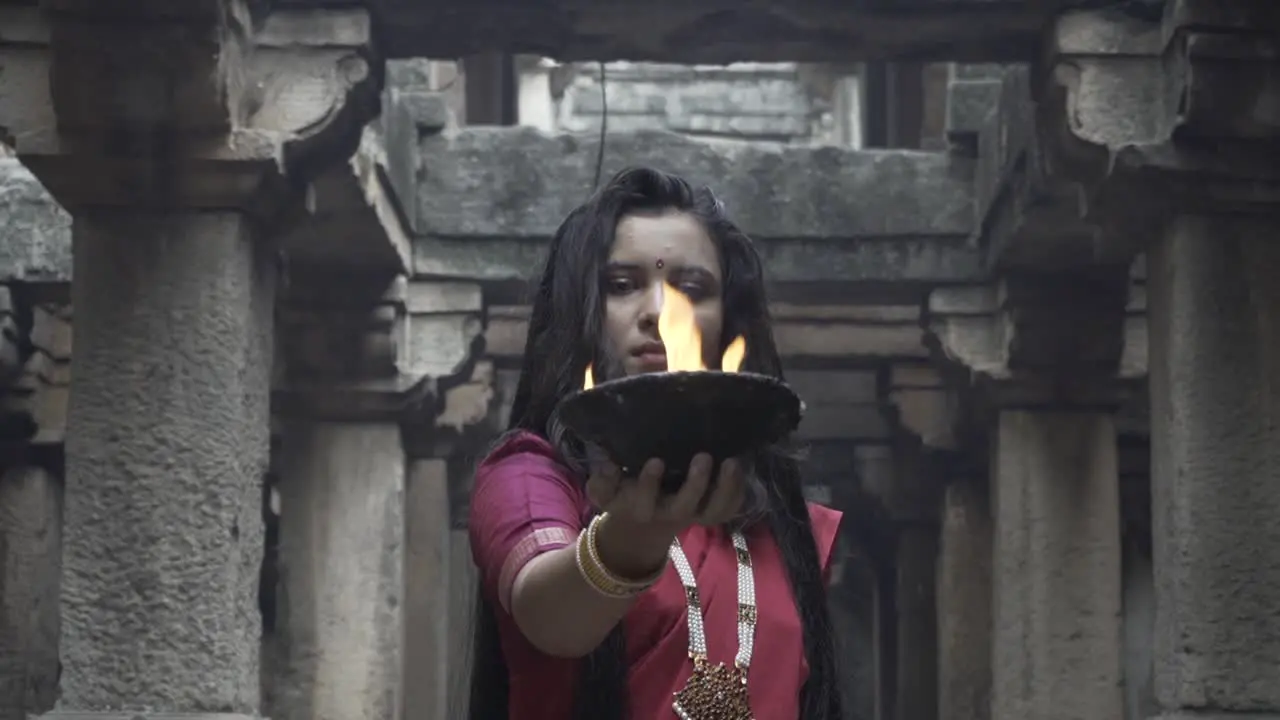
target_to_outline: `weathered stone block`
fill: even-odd
[[[987,116],[997,109],[1002,85],[1000,80],[953,80],[948,85],[948,94],[946,128],[948,135],[955,139],[970,136],[976,136],[982,127]]]
[[[30,171],[15,158],[0,157],[0,281],[69,282],[71,277],[71,218],[57,203]]]
[[[468,358],[472,342],[482,329],[482,320],[478,315],[458,313],[414,316],[409,318],[407,372],[415,376],[441,377],[455,373]]]
[[[877,392],[877,380],[874,372],[850,370],[828,371],[796,371],[787,374],[788,382],[805,403],[805,412],[796,436],[803,440],[856,439],[877,439],[887,437],[888,429],[878,403]]]
[[[819,359],[827,363],[847,361],[851,358],[924,358],[927,353],[920,341],[919,313],[916,307],[882,306],[803,306],[775,303],[772,307],[774,318],[773,334],[780,354],[788,360]],[[485,331],[486,351],[490,356],[513,358],[524,352],[529,312],[528,306],[490,306]]]
[[[696,183],[709,183],[737,222],[758,242],[773,281],[951,281],[972,277],[979,271],[978,252],[967,243],[973,220],[971,162],[944,154],[903,151],[853,151],[836,148],[701,142],[665,132],[615,133],[607,136],[603,178],[628,165],[648,164],[681,175]],[[528,279],[540,266],[544,246],[565,216],[587,198],[595,184],[598,137],[544,134],[527,128],[470,128],[424,138],[420,148],[423,170],[417,193],[415,273],[492,280]]]
[[[603,94],[597,68],[585,65],[565,94],[563,128],[574,132],[598,129],[607,103],[609,129],[614,130],[671,130],[693,135],[779,141],[806,140],[811,134],[810,119],[823,111],[821,99],[811,96],[796,63],[737,63],[727,66],[685,66],[643,63],[614,63],[607,67]]]
[[[0,402],[3,412],[24,418],[23,423],[29,422],[34,434],[28,440],[35,445],[56,445],[64,442],[70,384],[72,329],[70,307],[37,306],[32,311],[32,324],[29,339],[33,351],[27,359],[21,375]]]
[[[483,300],[480,285],[472,283],[415,281],[407,285],[406,309],[407,313],[406,332],[407,352],[402,371],[413,376],[444,377],[458,372],[470,357],[473,343],[484,329]]]

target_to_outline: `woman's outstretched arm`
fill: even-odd
[[[600,592],[584,578],[578,566],[575,546],[582,527],[580,519],[587,502],[583,491],[570,480],[566,470],[552,459],[535,453],[517,453],[480,467],[472,499],[470,531],[473,551],[486,591],[493,595],[531,645],[547,655],[573,658],[585,656],[598,646],[632,606],[633,598],[612,598]],[[679,531],[696,521],[736,508],[742,487],[735,463],[726,463],[704,513],[700,516],[697,508],[709,485],[711,462],[707,459],[695,459],[684,487],[675,497],[659,498],[661,462],[651,461],[636,479],[622,480],[607,472],[594,476],[587,486],[595,504],[609,510],[595,532],[599,559],[612,575],[628,579],[648,578],[665,566],[670,543]]]
[[[624,616],[634,602],[634,598],[611,598],[594,589],[583,577],[577,565],[575,546],[571,545],[539,555],[528,562],[516,578],[511,597],[511,612],[518,626],[530,643],[546,654],[561,657],[576,658],[585,656],[597,647]],[[650,576],[665,565],[672,535],[665,536],[651,528],[627,529],[612,517],[601,524],[597,533],[600,561],[615,574],[625,578],[642,578]]]

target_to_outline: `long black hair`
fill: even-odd
[[[582,450],[555,422],[554,408],[561,398],[581,387],[586,366],[593,362],[598,381],[609,364],[602,361],[603,313],[602,279],[619,221],[627,215],[687,212],[702,223],[718,249],[723,277],[723,343],[740,335],[747,341],[743,370],[782,378],[782,369],[771,327],[760,256],[749,238],[727,217],[724,207],[707,188],[695,188],[679,177],[648,168],[631,168],[619,172],[586,203],[572,212],[557,230],[534,299],[520,378],[513,402],[509,430],[527,430],[551,439],[571,466],[578,466]],[[800,695],[800,720],[840,720],[841,712],[833,634],[817,552],[796,459],[778,449],[769,449],[753,457],[753,466],[765,489],[761,522],[767,522],[783,557],[802,626],[804,651],[810,671]],[[629,720],[624,640],[620,624],[581,664],[572,720]],[[480,596],[477,609],[469,720],[505,720],[509,715],[508,671],[502,654],[493,608]]]

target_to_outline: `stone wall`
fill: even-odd
[[[571,76],[558,99],[555,118],[559,129],[570,131],[598,130],[606,109],[609,130],[668,130],[695,137],[772,141],[793,143],[834,142],[847,119],[840,117],[837,83],[824,80],[824,73],[796,63],[738,63],[726,66],[714,66],[619,62],[605,64],[602,94],[600,65],[592,63],[580,63],[550,71]]]

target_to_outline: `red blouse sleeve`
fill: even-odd
[[[544,439],[530,433],[516,433],[502,442],[477,468],[469,510],[469,535],[473,559],[479,570],[483,589],[490,599],[495,599],[508,613],[512,586],[520,570],[537,555],[575,543],[581,527],[585,495],[572,478],[569,470],[558,460],[554,448]]]
[[[829,583],[830,579],[831,560],[843,514],[842,512],[814,503],[808,504],[812,527],[818,552],[822,575],[824,583]]]

